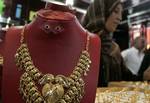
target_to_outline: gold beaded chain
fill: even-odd
[[[88,34],[87,37],[87,41],[85,49],[84,49],[80,55],[78,62],[73,71],[69,76],[59,75],[54,76],[53,74],[45,74],[41,73],[37,67],[34,64],[29,52],[27,44],[25,42],[24,38],[25,30],[26,26],[25,26],[21,33],[21,37],[20,41],[21,45],[20,46],[17,50],[15,56],[15,60],[16,64],[19,68],[19,70],[23,70],[25,72],[21,75],[20,80],[20,82],[19,91],[26,103],[80,103],[80,101],[83,97],[84,93],[84,86],[85,84],[82,78],[82,76],[86,76],[89,70],[91,62],[89,53],[88,51],[90,38]],[[35,86],[38,85],[42,87],[42,88],[41,92],[38,87],[39,86]]]

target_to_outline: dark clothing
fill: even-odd
[[[129,69],[127,69],[123,61],[123,59],[121,55],[119,47],[115,42],[111,41],[109,45],[104,42],[102,38],[102,48],[104,48],[100,51],[102,51],[101,54],[100,70],[99,79],[98,86],[101,87],[106,87],[108,84],[108,82],[113,81],[120,81],[124,80],[129,81],[134,80],[138,80],[139,78],[131,73]],[[106,50],[108,51],[105,51]]]
[[[144,71],[150,66],[150,49],[146,51],[145,54],[145,55],[141,64],[138,74],[141,80],[142,80]]]
[[[118,46],[114,43],[112,43],[111,50],[112,52],[109,54],[107,54],[103,52],[101,54],[101,61],[100,70],[99,81],[98,86],[107,86],[109,81],[120,81],[122,77],[121,74],[121,65],[120,67],[121,60],[121,56],[116,57],[115,55],[120,54],[116,52],[119,52],[119,50]]]

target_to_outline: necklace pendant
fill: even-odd
[[[47,83],[43,86],[42,90],[42,94],[44,98],[46,101],[46,103],[56,103],[57,102],[63,97],[64,93],[64,89],[62,85],[58,84]]]

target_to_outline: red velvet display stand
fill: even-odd
[[[84,16],[84,14],[83,13],[78,11],[74,8],[70,6],[62,5],[51,3],[46,3],[45,7],[46,9],[57,10],[58,11],[69,12],[75,15],[77,16],[75,17],[77,17],[79,22],[82,22],[82,20]]]
[[[56,4],[52,3],[46,3],[45,8],[48,9],[60,11],[67,12],[69,12],[75,15],[77,12],[76,10],[71,8],[71,7],[63,5]]]
[[[49,10],[41,10],[37,13],[41,15],[41,16],[38,15],[32,23],[28,24],[25,30],[25,39],[29,49],[30,54],[35,65],[43,74],[50,73],[56,75],[61,74],[67,76],[72,72],[78,61],[78,59],[82,50],[85,49],[86,42],[87,38],[87,34],[90,35],[89,54],[90,52],[92,63],[90,69],[87,76],[85,78],[84,76],[85,86],[85,94],[82,100],[81,99],[81,103],[94,103],[96,92],[98,78],[99,68],[100,46],[100,42],[99,38],[95,34],[87,33],[82,27],[79,23],[75,16],[70,13],[66,12],[55,11]],[[4,56],[5,60],[4,64],[2,88],[2,97],[3,103],[25,103],[20,95],[18,90],[20,77],[23,72],[18,70],[18,69],[15,64],[14,60],[14,56],[17,49],[20,45],[20,41],[21,33],[22,28],[13,27],[8,30],[8,31],[5,38],[5,51]],[[59,26],[63,27],[61,28],[60,32],[54,32],[60,29]],[[51,26],[49,27],[51,28],[47,28],[47,25]]]

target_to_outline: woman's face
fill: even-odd
[[[113,10],[111,14],[107,19],[105,26],[108,31],[110,32],[114,32],[122,19],[122,11],[123,9],[121,4],[118,4],[114,10]]]
[[[141,50],[146,46],[146,41],[144,37],[140,37],[137,42],[137,48]]]

